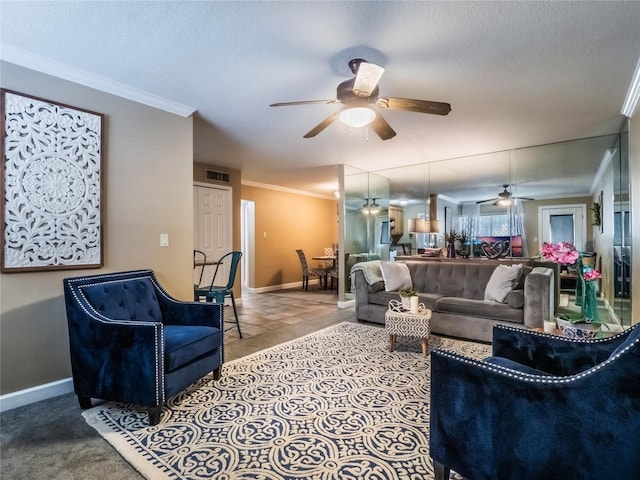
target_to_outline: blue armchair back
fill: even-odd
[[[493,332],[493,356],[479,361],[448,352],[435,350],[431,355],[430,450],[437,479],[447,478],[451,468],[470,480],[569,480],[634,479],[640,477],[640,324],[620,334],[604,339],[581,341],[504,326],[495,326]]]
[[[161,409],[167,400],[209,372],[213,372],[214,378],[219,378],[223,362],[223,306],[211,303],[184,302],[174,299],[162,288],[151,270],[140,270],[69,278],[63,281],[69,333],[71,363],[75,392],[82,408],[91,407],[91,398],[103,399],[148,407],[150,424],[158,423]]]

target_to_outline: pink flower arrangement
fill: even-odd
[[[545,242],[542,246],[541,255],[547,260],[564,265],[573,264],[576,262],[579,257],[579,253],[571,242],[560,242],[556,244],[552,244]]]
[[[598,270],[594,269],[590,269],[583,273],[583,277],[585,281],[594,281],[601,278],[602,276],[600,272]]]

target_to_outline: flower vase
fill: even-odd
[[[409,297],[401,296],[401,301],[402,307],[406,310],[410,310],[411,306],[411,297]]]
[[[449,243],[447,247],[447,257],[450,258],[456,258],[456,254],[455,245],[454,243]]]
[[[582,301],[581,309],[581,313],[583,317],[588,318],[593,322],[599,322],[598,305],[598,298],[597,285],[592,281],[588,281],[584,283],[584,295]]]
[[[469,242],[461,242],[460,251],[461,256],[466,259],[470,258],[471,252],[471,243]]]
[[[584,300],[585,282],[583,274],[583,266],[580,257],[576,262],[576,272],[577,276],[576,280],[575,297],[575,304],[578,306],[582,306]]]

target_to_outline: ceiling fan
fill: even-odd
[[[479,201],[475,202],[478,204],[493,202],[493,205],[497,205],[506,206],[511,204],[511,200],[515,200],[530,201],[534,200],[533,198],[521,197],[514,197],[508,189],[509,185],[504,183],[503,187],[503,191],[498,194],[498,197],[493,198]]]
[[[326,128],[340,116],[341,120],[348,125],[355,127],[364,126],[370,124],[378,136],[384,141],[394,137],[396,133],[380,114],[371,108],[376,107],[380,109],[400,110],[439,115],[447,115],[451,110],[450,104],[440,102],[392,97],[379,97],[378,83],[385,69],[363,59],[353,59],[349,61],[349,66],[355,77],[338,84],[336,99],[328,100],[315,100],[275,103],[269,106],[274,107],[313,104],[344,104],[342,110],[333,113],[304,135],[304,138],[314,137]]]

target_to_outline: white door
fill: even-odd
[[[578,205],[567,205],[545,206],[539,207],[539,220],[540,246],[545,242],[549,243],[568,242],[573,243],[578,251],[584,251],[586,246],[586,224],[585,220],[586,212],[586,205],[580,204]]]
[[[194,249],[203,251],[206,255],[208,260],[215,260],[232,251],[232,193],[230,188],[223,187],[194,185]],[[217,285],[225,285],[228,278],[228,269],[230,262],[225,262],[219,269],[216,281]],[[215,270],[215,266],[206,266],[202,281],[202,285],[209,285]],[[194,268],[194,284],[198,282],[200,272],[200,268]]]

